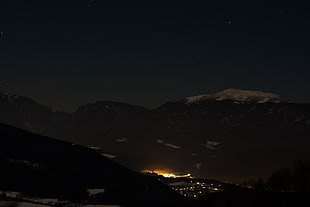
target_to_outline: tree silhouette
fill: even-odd
[[[275,172],[269,177],[268,181],[268,185],[271,191],[282,192],[287,192],[292,191],[292,175],[289,169],[287,168],[283,169],[282,169]]]
[[[299,160],[295,162],[294,167],[294,173],[295,173],[293,178],[294,186],[294,190],[298,192],[310,192],[310,164],[308,161],[304,160]]]

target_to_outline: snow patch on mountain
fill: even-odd
[[[259,91],[242,90],[238,89],[228,89],[217,93],[201,95],[189,97],[186,98],[185,101],[186,104],[198,103],[207,100],[223,101],[224,100],[233,100],[234,102],[239,104],[242,103],[252,102],[257,103],[265,103],[269,102],[274,103],[278,103],[287,102],[287,99],[286,99],[280,95],[276,94]]]
[[[7,198],[17,198],[21,197],[21,193],[20,192],[10,191],[0,191],[0,194],[2,198],[3,196]]]
[[[155,143],[161,144],[168,147],[175,149],[181,149],[181,146],[176,145],[164,142],[166,141],[159,139],[155,141],[157,142]]]
[[[123,138],[119,138],[114,141],[121,143],[124,142],[126,142],[128,141],[128,138],[126,137],[121,137]]]
[[[92,196],[103,193],[107,190],[103,189],[87,189],[87,191],[90,197],[91,196]]]
[[[26,207],[49,207],[51,206],[38,204],[28,202],[24,202],[12,201],[0,201],[0,206],[3,207],[11,206]]]
[[[24,160],[8,159],[8,161],[14,164],[21,165],[22,165],[33,168],[34,169],[38,169],[40,168],[40,164],[39,163],[31,162],[33,161]]]
[[[200,170],[200,169],[202,165],[202,163],[197,163],[193,165],[195,166],[194,167],[199,170]]]
[[[220,143],[221,142],[207,140],[205,144],[203,144],[201,145],[208,149],[215,150],[219,147]]]
[[[9,101],[13,101],[17,99],[20,99],[22,97],[13,94],[5,93],[1,93],[0,91],[0,97],[5,100]]]
[[[165,146],[175,149],[181,149],[181,147],[179,146],[167,143],[166,142]]]
[[[160,139],[156,140],[156,142],[160,144],[164,143],[164,141]]]
[[[101,155],[110,159],[113,159],[117,157],[117,155],[106,153],[101,153]]]

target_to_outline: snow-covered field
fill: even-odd
[[[110,205],[98,204],[96,205],[92,204],[88,204],[72,203],[68,201],[62,201],[57,199],[51,198],[35,198],[23,197],[21,193],[20,192],[4,191],[0,191],[0,207],[53,207],[57,206],[57,207],[61,206],[66,207],[122,207],[119,205]],[[102,189],[88,189],[88,191],[90,196],[102,193],[106,190]]]
[[[27,202],[11,201],[0,201],[0,207],[49,207],[48,205],[44,205],[38,204]]]
[[[9,201],[0,201],[0,207],[53,207],[53,205],[46,205],[38,204],[27,202]],[[94,204],[78,205],[77,203],[76,207],[122,207],[119,205],[92,205]]]

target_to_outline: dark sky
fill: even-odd
[[[78,105],[99,100],[109,100],[126,102],[153,108],[167,101],[174,101],[189,96],[218,91],[229,88],[259,90],[278,93],[291,99],[302,102],[310,102],[310,16],[309,3],[302,1],[250,1],[246,4],[239,4],[234,1],[193,1],[156,1],[80,0],[69,1],[49,0],[11,0],[1,1],[0,24],[0,89],[30,97],[43,104],[62,110],[73,111]]]

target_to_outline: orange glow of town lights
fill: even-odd
[[[178,178],[185,177],[189,177],[192,175],[190,174],[175,174],[166,172],[159,170],[154,170],[153,172],[164,177],[169,178]]]

